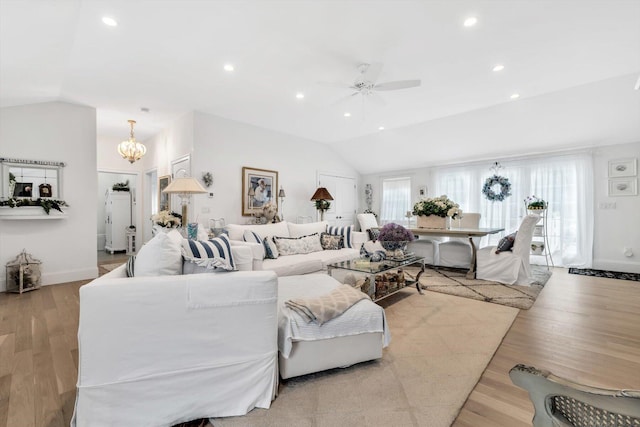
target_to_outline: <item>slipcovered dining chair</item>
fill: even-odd
[[[520,364],[512,368],[509,373],[512,383],[528,391],[535,410],[535,414],[532,423],[533,427],[585,427],[589,426],[608,427],[634,427],[640,425],[640,390],[619,390],[596,388],[573,382],[556,376],[547,371],[539,370],[533,367]]]
[[[438,245],[439,257],[438,266],[462,268],[469,268],[472,258],[472,250],[468,238],[453,238]],[[481,213],[464,213],[460,221],[460,228],[478,228],[481,216]],[[479,245],[480,238],[475,238],[474,243],[477,249]]]
[[[532,281],[532,276],[530,262],[530,247],[535,225],[540,220],[540,216],[534,214],[530,214],[525,217],[521,223],[516,235],[512,250],[496,253],[496,247],[493,246],[481,248],[477,253],[477,269],[476,278],[486,280],[507,284],[530,285]]]
[[[358,222],[360,226],[360,231],[368,233],[368,230],[372,228],[379,228],[376,216],[370,213],[361,213],[356,216]]]

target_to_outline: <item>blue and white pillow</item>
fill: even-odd
[[[265,250],[265,257],[268,259],[277,259],[279,256],[279,252],[277,246],[273,237],[271,236],[266,236],[263,241],[263,245]]]
[[[333,226],[327,226],[327,233],[333,235],[340,235],[344,236],[344,246],[347,248],[353,248],[353,225],[343,227]]]
[[[221,268],[227,270],[235,270],[235,265],[232,254],[229,238],[225,235],[208,240],[183,240],[183,248],[184,256],[202,266],[213,269]]]
[[[266,251],[264,245],[264,239],[258,234],[253,231],[249,230],[245,230],[243,234],[243,239],[245,242],[256,243],[260,244],[262,249],[262,259],[265,259],[266,255]]]

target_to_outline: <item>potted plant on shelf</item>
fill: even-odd
[[[462,215],[462,211],[458,204],[449,199],[445,194],[441,196],[433,198],[426,198],[419,201],[414,205],[412,213],[417,217],[417,224],[418,228],[432,228],[441,229],[450,228],[450,219],[455,219]]]
[[[531,195],[533,196],[529,196],[524,200],[526,205],[527,210],[534,211],[539,211],[543,210],[547,208],[547,203],[544,199],[536,197],[535,195]]]
[[[413,241],[415,236],[411,232],[401,225],[394,223],[388,223],[381,228],[378,240],[385,250],[392,252],[394,257],[400,257],[404,255],[408,242]]]

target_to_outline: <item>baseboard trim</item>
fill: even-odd
[[[98,268],[96,265],[95,267],[51,273],[43,274],[41,280],[41,285],[45,286],[70,282],[76,281],[93,279],[98,277]],[[0,292],[6,292],[6,277],[2,277],[0,280]]]
[[[621,272],[636,273],[640,273],[640,262],[623,262],[611,260],[594,260],[592,269]]]

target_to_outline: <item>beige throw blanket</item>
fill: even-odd
[[[369,298],[367,295],[349,285],[341,285],[328,294],[317,297],[307,298],[298,298],[285,301],[285,305],[302,316],[308,323],[315,321],[319,325],[323,324],[347,311],[353,305],[363,299]]]

